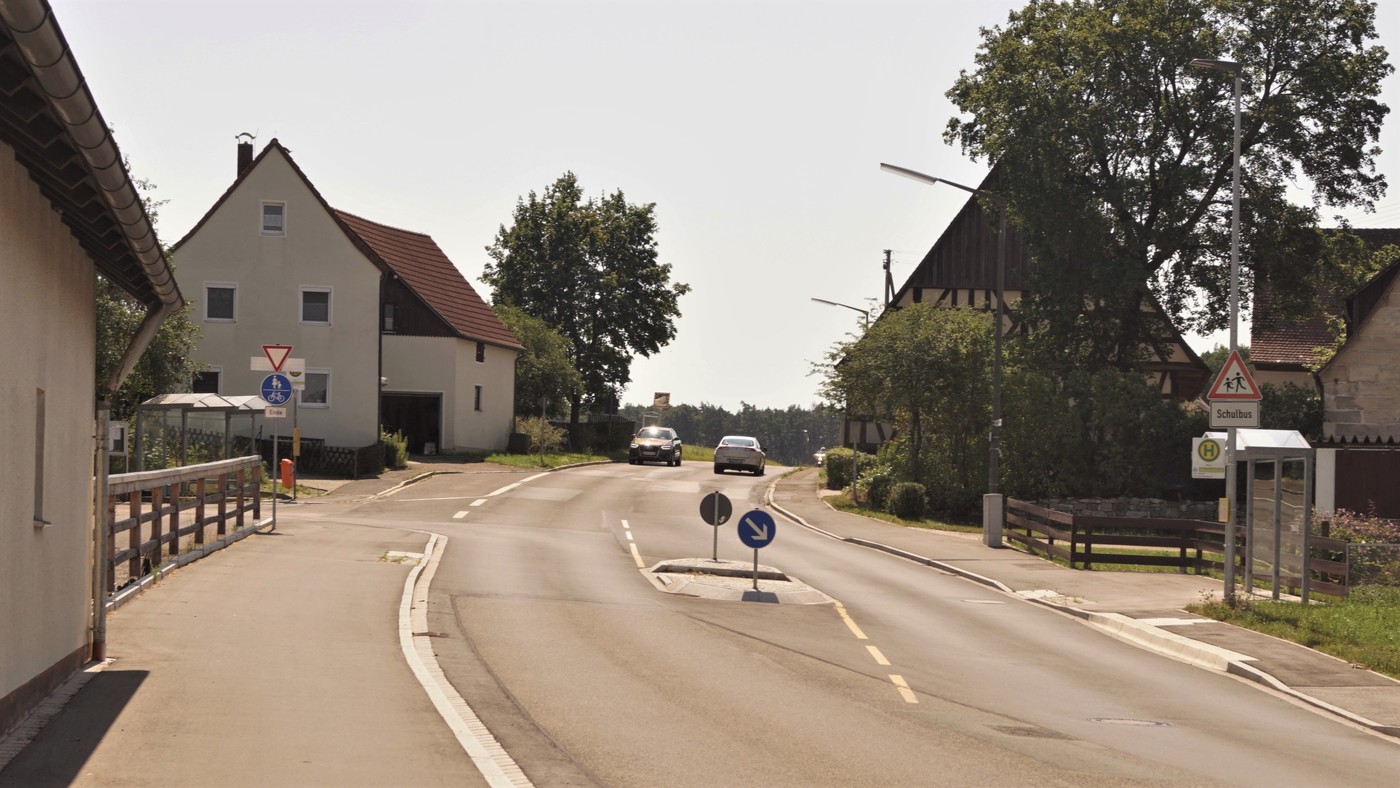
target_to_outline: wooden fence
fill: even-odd
[[[1094,564],[1169,567],[1198,574],[1224,570],[1225,525],[1190,519],[1156,519],[1074,515],[1007,498],[1006,523],[1003,538],[1033,552],[1039,552],[1065,561],[1072,567],[1093,568]],[[1310,591],[1335,596],[1344,597],[1349,583],[1345,541],[1310,535],[1308,565],[1311,572]],[[1245,527],[1236,528],[1236,569],[1243,578]],[[1291,589],[1301,585],[1301,578],[1280,578]]]
[[[261,525],[261,459],[257,455],[177,468],[113,475],[108,478],[105,526],[105,592],[109,597],[120,588],[140,583],[164,570],[198,558],[244,536]]]

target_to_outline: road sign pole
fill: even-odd
[[[757,548],[754,548],[753,590],[757,591],[759,590],[758,583],[758,556],[759,552]]]
[[[280,420],[274,419],[273,436],[272,467],[271,473],[272,491],[272,502],[271,506],[272,518],[272,526],[270,531],[275,531],[277,519],[277,505],[279,478],[277,470],[278,466],[278,451],[279,437],[277,424]]]
[[[713,536],[712,553],[712,562],[718,562],[717,553],[718,529],[718,525],[712,527]],[[713,494],[713,498],[716,512],[719,512],[719,504],[718,500],[719,492],[717,489]]]

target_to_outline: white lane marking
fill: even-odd
[[[436,709],[489,785],[497,788],[532,786],[531,782],[447,679],[435,657],[431,640],[427,633],[427,600],[429,588],[442,554],[439,543],[445,544],[447,539],[434,534],[430,536],[424,551],[429,560],[416,564],[406,579],[399,614],[399,639],[406,661]]]
[[[629,541],[635,541],[632,532],[628,531],[627,530],[626,535],[626,536]]]
[[[483,498],[482,499],[478,499],[472,502],[471,506],[475,507],[480,506],[485,503],[487,499]]]
[[[867,637],[856,624],[841,604],[837,602],[836,609],[839,614],[856,637],[862,640],[867,640]]]
[[[469,511],[466,510],[456,512],[453,516],[453,519],[462,519],[466,517]]]
[[[473,496],[450,496],[448,497],[435,497],[408,499],[404,499],[400,502],[417,502],[440,501],[461,500],[465,500]]]
[[[878,665],[885,666],[892,665],[888,660],[876,646],[872,645],[867,645],[867,649]]]
[[[533,475],[521,480],[498,489],[490,493],[486,494],[486,497],[493,497],[502,494],[530,481],[549,475],[545,473],[541,473]]]
[[[906,702],[916,704],[919,702],[917,697],[902,676],[894,674],[890,674],[889,678],[898,689]]]
[[[624,519],[625,520],[621,520],[622,527],[625,529],[630,529],[630,526],[628,521]]]

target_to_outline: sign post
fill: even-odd
[[[762,510],[754,509],[743,515],[738,529],[741,542],[754,549],[753,590],[758,591],[758,550],[771,544],[776,535],[776,523],[770,514]]]
[[[272,516],[273,522],[271,531],[275,531],[278,490],[279,486],[279,461],[278,457],[280,436],[278,428],[279,420],[285,417],[285,405],[290,399],[292,392],[291,384],[286,376],[275,372],[264,377],[260,389],[260,396],[273,407],[264,410],[264,418],[273,419],[273,448],[271,473],[272,479]]]
[[[717,541],[718,527],[726,522],[732,514],[732,505],[728,497],[717,491],[702,498],[700,505],[700,512],[702,520],[714,527],[713,532],[712,561],[718,562],[717,553]]]
[[[1237,243],[1237,238],[1232,243],[1232,297],[1231,352],[1207,394],[1210,405],[1212,427],[1228,429],[1225,456],[1226,504],[1225,533],[1225,588],[1226,602],[1233,605],[1235,599],[1236,483],[1237,470],[1234,456],[1237,443],[1237,427],[1259,427],[1259,401],[1263,398],[1260,390],[1245,365],[1236,345],[1235,320],[1237,305],[1233,302],[1236,287]],[[1236,213],[1238,217],[1238,187],[1236,187]],[[1238,179],[1238,152],[1235,170]]]

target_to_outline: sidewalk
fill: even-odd
[[[1074,570],[1011,548],[994,549],[983,545],[981,535],[903,527],[834,510],[819,499],[817,470],[812,469],[778,479],[771,488],[771,503],[777,511],[802,525],[846,541],[896,554],[1065,612],[1115,637],[1197,665],[1245,677],[1374,730],[1400,738],[1400,682],[1296,644],[1187,613],[1184,608],[1208,596],[1223,597],[1223,582],[1202,575]]]

